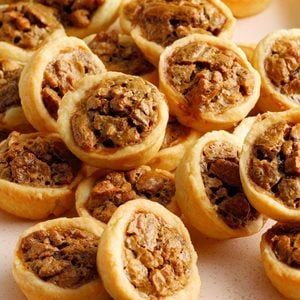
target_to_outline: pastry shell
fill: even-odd
[[[269,193],[252,181],[248,173],[249,169],[249,162],[251,155],[253,145],[257,137],[258,137],[265,132],[267,128],[279,122],[285,122],[283,121],[298,123],[300,122],[300,109],[293,109],[284,112],[268,113],[261,116],[253,125],[245,140],[240,159],[240,175],[243,188],[244,191],[251,204],[261,213],[277,221],[296,222],[300,221],[300,210],[287,207]]]
[[[246,55],[247,58],[250,63],[252,62],[253,57],[256,46],[255,44],[249,43],[240,43],[239,42],[238,47],[240,47]]]
[[[39,223],[28,229],[21,234],[17,243],[14,254],[13,265],[12,271],[15,280],[27,299],[32,300],[73,300],[90,299],[105,300],[111,299],[105,290],[103,286],[100,278],[96,279],[77,288],[72,289],[70,288],[62,288],[54,284],[45,282],[32,272],[26,268],[22,260],[20,249],[22,239],[32,233],[39,230],[47,230],[54,227],[69,228],[75,228],[93,233],[95,235],[100,238],[104,229],[99,224],[88,218],[59,218],[57,219],[51,220]]]
[[[82,49],[90,54],[92,62],[102,71],[104,72],[105,68],[103,64],[96,55],[94,55],[83,41],[74,37],[62,37],[46,44],[38,51],[35,54],[30,61],[25,67],[22,72],[19,84],[19,90],[23,109],[26,117],[33,127],[39,131],[56,132],[58,131],[57,122],[50,114],[44,104],[42,99],[41,90],[44,77],[44,73],[47,66],[59,53],[65,49]]]
[[[35,220],[47,218],[52,215],[58,216],[68,210],[74,205],[75,189],[82,177],[80,170],[79,170],[77,175],[73,180],[71,184],[66,186],[49,188],[47,187],[37,187],[15,183],[4,179],[0,179],[0,208],[12,214],[23,218]],[[46,137],[60,139],[60,137],[56,134],[36,133],[20,134],[19,139],[23,140],[25,139],[39,137]],[[4,140],[0,145],[0,152],[5,151],[6,145]]]
[[[62,101],[58,114],[58,124],[61,137],[73,153],[84,162],[94,167],[121,170],[128,170],[139,166],[146,163],[155,156],[162,144],[168,119],[168,107],[164,98],[163,94],[160,93],[157,88],[150,83],[148,84],[153,86],[156,92],[156,97],[158,105],[158,119],[151,132],[145,137],[141,143],[116,149],[104,149],[104,148],[89,152],[85,151],[78,146],[74,140],[70,122],[70,119],[77,105],[85,95],[86,91],[91,90],[98,85],[100,81],[110,79],[116,78],[120,76],[136,77],[116,72],[108,72],[92,76],[88,76],[81,81],[78,85],[78,89],[65,95]]]
[[[239,123],[239,125],[234,129],[233,134],[235,137],[238,143],[239,143],[240,149],[242,149],[244,142],[245,139],[251,129],[251,128],[256,121],[258,117],[256,116],[250,116],[252,117],[247,117]]]
[[[110,293],[113,298],[120,300],[134,300],[151,299],[137,290],[129,281],[123,269],[123,256],[124,234],[127,226],[135,214],[141,212],[152,213],[157,216],[177,230],[181,234],[188,244],[191,251],[192,259],[191,269],[188,281],[185,287],[171,296],[163,297],[163,299],[168,300],[190,299],[194,300],[198,299],[198,295],[200,290],[200,279],[196,263],[197,255],[190,240],[189,233],[180,219],[162,206],[149,200],[137,199],[126,203],[118,208],[109,222],[101,238],[100,244],[98,249],[97,262],[98,269],[106,289]]]
[[[258,73],[251,65],[248,61],[244,52],[231,41],[202,34],[193,34],[176,41],[170,46],[166,48],[160,57],[159,70],[159,77],[160,81],[159,85],[160,89],[166,96],[170,109],[170,113],[176,115],[179,121],[186,126],[191,127],[201,132],[205,132],[213,130],[228,129],[232,127],[246,117],[251,110],[255,105],[259,97],[260,89],[260,77]],[[240,59],[240,63],[252,74],[254,82],[254,86],[252,94],[245,98],[243,102],[231,108],[226,110],[222,113],[211,113],[213,112],[201,113],[196,111],[192,111],[186,103],[184,96],[174,89],[168,79],[167,69],[168,67],[168,59],[176,49],[183,47],[193,42],[198,42],[210,44],[224,49],[228,49],[234,52]]]
[[[176,187],[176,193],[175,197],[180,208],[183,214],[190,224],[200,231],[203,234],[209,237],[217,239],[227,239],[248,236],[256,233],[261,229],[264,224],[264,219],[261,215],[255,220],[250,222],[242,228],[236,229],[230,228],[219,216],[215,208],[211,203],[206,193],[204,184],[201,173],[200,164],[201,156],[203,149],[209,142],[218,141],[230,142],[239,149],[239,144],[234,135],[224,131],[215,131],[206,134],[200,138],[196,144],[187,151],[184,157],[181,161],[176,171],[175,177]]]

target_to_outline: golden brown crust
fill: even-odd
[[[53,300],[58,299],[67,300],[92,299],[105,300],[111,299],[104,288],[100,279],[96,279],[78,288],[70,289],[72,288],[62,288],[53,284],[45,282],[28,269],[26,267],[21,256],[21,249],[20,249],[23,238],[36,231],[41,230],[48,230],[54,227],[58,227],[63,229],[74,228],[92,233],[98,238],[102,235],[103,229],[99,224],[88,218],[60,218],[58,219],[52,220],[40,223],[28,229],[20,235],[18,242],[15,249],[13,264],[13,275],[15,280],[27,299],[32,300],[45,299]]]
[[[252,117],[247,117],[239,123],[239,125],[234,129],[233,134],[236,138],[239,144],[241,149],[242,149],[244,142],[245,139],[251,129],[251,128],[256,121],[258,117],[259,116],[250,116]]]
[[[239,47],[243,50],[246,55],[249,62],[251,63],[253,58],[254,53],[256,46],[255,44],[249,43],[239,43],[238,46]]]
[[[167,98],[171,113],[177,116],[178,120],[183,124],[189,127],[191,127],[201,132],[205,132],[217,129],[226,129],[232,127],[246,116],[254,106],[259,97],[260,81],[259,75],[253,68],[246,58],[245,53],[230,41],[205,35],[194,34],[176,41],[170,46],[166,48],[160,58],[159,70],[160,88],[165,94]],[[190,109],[191,105],[187,103],[186,97],[184,96],[173,87],[169,79],[168,69],[169,67],[169,59],[174,53],[174,52],[190,45],[197,45],[198,43],[207,45],[211,45],[219,49],[226,49],[230,53],[235,56],[243,70],[248,74],[245,79],[245,83],[249,88],[247,92],[248,95],[241,96],[237,99],[242,99],[228,107],[224,106],[221,112],[207,111],[202,112],[198,109]],[[212,81],[208,79],[207,82],[212,85]],[[196,87],[200,87],[200,83]]]
[[[108,83],[122,77],[127,80],[133,81],[137,80],[141,83],[140,78],[115,72],[108,72],[103,74],[88,77],[80,82],[80,87],[72,93],[68,93],[64,98],[58,114],[59,115],[58,122],[61,136],[72,152],[84,162],[95,167],[104,168],[128,170],[147,163],[158,151],[163,141],[163,133],[167,125],[168,113],[168,109],[163,95],[158,91],[156,87],[149,83],[143,82],[147,88],[151,88],[157,107],[157,120],[149,132],[146,137],[142,138],[141,143],[136,143],[122,147],[113,148],[109,148],[102,146],[97,149],[86,151],[75,142],[70,119],[76,111],[78,105],[87,91],[97,88],[99,82]]]
[[[186,285],[174,294],[163,298],[167,300],[188,299],[197,300],[200,288],[200,280],[196,264],[197,256],[191,243],[188,231],[183,224],[181,220],[162,206],[149,200],[137,199],[129,202],[119,207],[108,224],[100,242],[97,259],[98,269],[101,275],[105,287],[114,298],[122,300],[141,299],[149,299],[149,296],[138,291],[131,283],[128,277],[124,271],[124,256],[123,252],[125,236],[125,232],[128,225],[137,213],[148,213],[160,218],[169,226],[175,229],[186,242],[190,252],[191,256],[190,273]]]
[[[81,178],[81,174],[79,170],[70,184],[56,187],[50,187],[34,186],[16,183],[5,179],[0,179],[0,208],[14,215],[32,220],[41,219],[51,216],[51,215],[58,216],[72,207],[74,203],[75,193],[75,189]],[[55,139],[60,140],[59,136],[55,134],[31,133],[33,134],[23,134],[16,137],[16,141],[25,141],[31,138],[38,138],[36,137]],[[0,152],[4,153],[7,148],[6,140],[0,144]]]

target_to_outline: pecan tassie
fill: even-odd
[[[295,124],[287,122],[278,122],[270,127],[260,136],[256,139],[252,148],[252,156],[250,161],[249,174],[250,178],[261,188],[267,192],[275,196],[277,201],[281,201],[286,206],[290,208],[299,208],[300,201],[300,124]]]

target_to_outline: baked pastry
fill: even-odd
[[[128,202],[117,209],[107,226],[101,238],[97,258],[97,266],[106,289],[114,299],[123,300],[162,299],[197,300],[200,289],[200,279],[196,265],[197,255],[190,240],[189,233],[180,219],[159,204],[148,200],[139,199]]]
[[[112,31],[108,32],[103,31],[89,36],[84,39],[91,50],[98,56],[105,66],[108,71],[114,71],[132,75],[140,76],[158,86],[158,74],[154,66],[146,60],[142,52],[136,45],[131,37],[131,36],[121,33],[115,30]]]
[[[253,57],[256,46],[255,44],[247,43],[240,43],[239,42],[238,47],[240,47],[246,55],[249,62],[252,62]]]
[[[40,4],[25,2],[17,2],[12,4],[0,6],[0,23],[2,24],[0,28],[0,59],[2,55],[10,57],[19,61],[27,62],[36,50],[47,41],[51,41],[60,36],[64,36],[65,34],[62,26],[55,17],[52,10]]]
[[[172,171],[176,169],[186,150],[193,145],[200,136],[200,133],[179,123],[175,117],[171,116],[170,115],[163,143],[158,153],[147,164],[154,168]]]
[[[120,12],[120,23],[121,27],[126,33],[130,33],[138,46],[151,63],[158,65],[160,55],[166,47],[172,44],[176,40],[193,33],[202,33],[227,38],[231,38],[234,29],[235,21],[229,8],[219,0],[201,0],[183,1],[175,0],[171,1],[165,0],[123,0]]]
[[[246,138],[241,155],[240,166],[240,172],[243,188],[250,202],[258,211],[271,218],[280,221],[300,221],[300,210],[299,206],[300,190],[300,168],[299,164],[300,150],[300,109],[295,109],[284,112],[270,113],[263,115],[255,122]]]
[[[196,144],[187,151],[184,157],[181,161],[176,171],[175,176],[176,191],[175,198],[183,214],[191,225],[207,236],[218,239],[223,239],[234,238],[251,235],[258,232],[264,224],[264,219],[251,205],[243,192],[239,174],[239,164],[240,146],[233,135],[224,131],[214,131],[206,134],[198,140]]]
[[[39,300],[43,299],[52,300],[56,299],[65,300],[77,300],[86,299],[105,300],[111,299],[105,290],[99,277],[97,270],[96,261],[98,245],[103,229],[100,225],[88,218],[60,218],[40,223],[28,229],[20,235],[15,251],[13,262],[13,275],[18,285],[28,300]]]
[[[76,84],[80,79],[89,74],[95,74],[105,71],[105,67],[98,57],[92,53],[85,43],[81,40],[73,37],[62,37],[45,45],[36,53],[25,67],[21,75],[19,87],[22,104],[25,115],[28,120],[37,130],[42,131],[57,132],[57,112],[64,94],[75,89]]]
[[[261,242],[261,256],[265,271],[272,283],[278,290],[281,293],[288,299],[300,299],[300,223],[277,223],[263,235]]]
[[[71,151],[84,162],[94,167],[121,170],[128,170],[147,163],[158,151],[162,144],[168,119],[168,108],[163,95],[155,86],[139,77],[124,74],[116,72],[108,72],[103,74],[87,77],[81,81],[79,87],[73,92],[68,94],[64,97],[58,113],[58,123],[61,136]]]
[[[258,102],[259,109],[264,112],[269,111],[281,111],[300,106],[300,77],[299,73],[300,67],[300,29],[291,29],[289,30],[280,30],[267,35],[256,47],[253,58],[253,65],[260,73],[262,81],[261,96]]]
[[[160,89],[166,95],[170,109],[170,113],[175,115],[178,119],[180,123],[193,128],[201,132],[205,132],[217,129],[226,129],[232,127],[247,116],[259,98],[260,80],[259,75],[250,64],[242,50],[231,41],[206,35],[194,34],[176,41],[163,52],[160,59],[159,68]]]
[[[45,134],[41,133],[21,134],[14,132],[0,144],[0,208],[14,215],[30,219],[41,219],[50,216],[58,216],[67,210],[71,208],[74,203],[74,191],[81,178],[80,171],[81,162],[72,155],[57,134]]]
[[[272,0],[223,0],[223,1],[231,10],[234,16],[238,18],[242,18],[250,16],[255,15],[263,11],[268,6],[271,1]]]
[[[258,116],[250,116],[252,117],[247,117],[241,121],[237,127],[232,132],[235,137],[237,142],[239,143],[241,149],[243,147],[244,141],[246,137],[251,129],[251,128],[255,122],[257,120]]]
[[[174,175],[164,170],[152,169],[148,166],[142,166],[129,171],[106,171],[100,170],[84,180],[80,183],[76,191],[76,209],[79,215],[85,217],[92,217],[100,221],[103,225],[107,224],[113,214],[119,206],[129,201],[139,198],[144,198],[159,203],[167,208],[174,213],[178,215],[180,214],[177,204],[174,199],[175,189]]]
[[[106,30],[116,19],[118,15],[118,11],[121,1],[122,0],[72,0],[68,1],[54,0],[34,0],[54,9],[57,17],[63,25],[68,35],[75,36],[82,38],[87,36],[100,30]]]

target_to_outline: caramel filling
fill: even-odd
[[[295,224],[291,223],[292,224],[278,224],[274,226],[267,232],[266,239],[275,255],[278,260],[284,263],[293,268],[300,269],[300,229],[299,224]]]
[[[12,60],[2,59],[0,62],[0,113],[4,113],[7,110],[12,107],[19,106],[21,105],[19,95],[18,83],[22,68],[18,63]]]
[[[74,139],[77,145],[86,151],[90,151],[101,148],[115,148],[129,146],[141,143],[151,132],[158,119],[158,104],[156,100],[158,93],[154,87],[140,78],[125,76],[119,76],[112,79],[104,79],[88,94],[86,98],[82,99],[71,119],[71,126]]]
[[[221,33],[227,20],[226,16],[213,4],[209,1],[203,0],[194,0],[190,1],[182,0],[140,0],[142,1],[132,0],[124,9],[125,15],[135,25],[139,25],[142,31],[143,36],[148,40],[155,42],[165,47],[171,44],[176,40],[196,32],[210,34],[217,36]]]
[[[166,206],[170,203],[175,193],[175,185],[173,179],[156,171],[146,167],[138,167],[140,168],[125,172],[111,172],[98,181],[92,190],[89,198],[86,204],[87,208],[92,216],[101,221],[107,223],[117,208],[126,202],[134,199],[143,197],[159,203]]]
[[[267,75],[271,81],[274,86],[283,94],[289,97],[293,101],[300,104],[300,39],[290,39],[284,38],[276,41],[272,47],[269,54],[266,58],[264,64]]]
[[[280,201],[286,206],[290,208],[299,208],[300,192],[300,124],[292,124],[285,122],[279,122],[270,127],[261,135],[256,139],[252,147],[252,152],[249,169],[249,177],[260,187]]]
[[[162,299],[161,297],[171,296],[185,287],[189,277],[192,259],[191,256],[191,251],[184,237],[174,228],[168,225],[165,221],[151,213],[137,213],[128,225],[126,230],[124,250],[125,252],[124,269],[132,285],[141,292],[147,294],[153,299]]]
[[[23,136],[15,133],[10,135],[6,142],[6,149],[0,153],[0,178],[16,183],[26,185],[38,187],[59,187],[70,184],[76,176],[80,166],[80,163],[65,146],[61,140],[57,138],[43,137],[34,137],[26,140],[19,138]]]
[[[74,228],[65,229],[55,227],[47,230],[41,230],[34,232],[23,238],[21,245],[21,249],[23,260],[27,269],[33,272],[42,280],[56,285],[62,288],[77,288],[98,278],[96,263],[96,258],[99,239],[94,234]]]
[[[207,44],[203,42],[197,41],[176,49],[168,59],[168,65],[167,70],[168,80],[175,90],[185,97],[188,107],[193,111],[198,111],[201,113],[214,113],[219,114],[244,102],[246,98],[253,94],[254,86],[254,80],[253,76],[242,64],[239,57],[233,51]]]
[[[94,38],[88,45],[93,52],[101,59],[105,66],[108,71],[115,71],[124,73],[132,75],[143,75],[152,72],[154,68],[144,57],[142,53],[139,49],[135,44],[131,37],[126,35],[119,35],[117,31],[113,31],[108,33],[104,32],[98,33]]]
[[[106,0],[63,0],[65,1],[59,0],[36,0],[44,5],[49,6],[55,9],[56,14],[61,23],[65,26],[71,26],[80,28],[84,28],[90,25],[93,16],[95,12]]]
[[[54,17],[51,10],[48,10],[47,8],[37,4],[27,3],[16,3],[0,9],[0,40],[28,50],[36,50],[46,38],[56,29],[60,26]]]
[[[95,74],[100,72],[100,67],[95,63],[91,53],[84,49],[79,48],[67,48],[60,52],[55,59],[48,64],[45,70],[44,75],[41,94],[43,99],[43,102],[50,115],[55,119],[57,119],[57,113],[62,97],[69,91],[73,91],[75,84],[87,74]]]
[[[239,156],[237,148],[231,143],[222,141],[218,142],[209,142],[204,148],[203,153],[203,158],[200,165],[202,177],[206,193],[211,203],[215,208],[220,218],[232,229],[238,229],[246,226],[258,217],[258,212],[251,206],[243,192],[240,180],[239,171]]]

